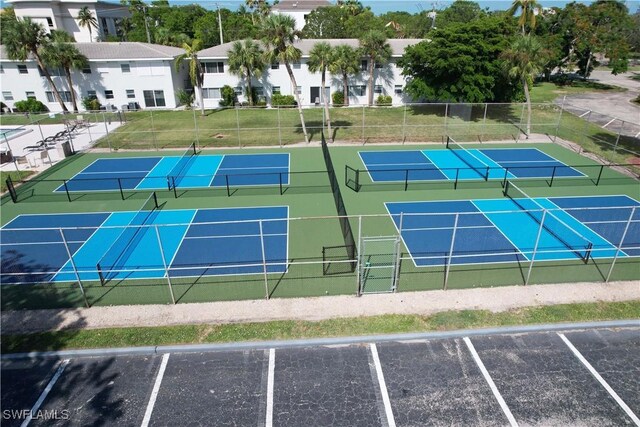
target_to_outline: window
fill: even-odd
[[[2,65],[0,65],[0,74],[4,74],[4,69]]]
[[[126,97],[129,99],[135,99],[135,90],[131,89],[127,89],[126,92]]]
[[[104,93],[106,99],[113,99],[114,97],[113,90],[105,90]]]
[[[48,17],[46,17],[47,24],[50,29],[53,29],[54,27],[53,21],[52,18]]]
[[[31,91],[26,91],[25,94],[27,99],[36,99],[35,92]]]
[[[126,63],[124,63],[120,64],[120,65],[122,73],[130,73],[130,64]]]
[[[271,64],[271,69],[279,69],[279,62],[275,62]]]
[[[361,69],[362,71],[366,71],[367,70],[367,66],[368,64],[367,60],[361,60]]]
[[[403,90],[403,89],[402,85],[395,85],[394,90],[395,93],[398,94],[402,94]]]
[[[221,89],[219,88],[203,88],[203,98],[206,99],[212,99],[221,98]]]
[[[301,69],[301,63],[299,62],[293,62],[293,69]]]
[[[14,100],[12,93],[13,92],[7,91],[3,91],[2,94],[4,100],[6,101],[10,101]]]
[[[97,98],[97,94],[95,90],[88,90],[87,93],[87,97],[90,98]]]
[[[147,107],[162,107],[166,106],[164,95],[164,90],[144,90],[143,93],[146,108]]]
[[[281,90],[280,86],[273,86],[272,89],[272,94],[281,94]]]
[[[242,95],[243,92],[241,87],[238,86],[234,88],[234,91],[236,95]]]
[[[18,64],[17,67],[19,74],[28,74],[28,70],[26,65],[22,64]]]
[[[224,73],[224,63],[220,61],[218,62],[205,62],[202,64],[204,69],[204,72],[208,74],[217,73]]]
[[[82,70],[82,73],[86,74],[90,74],[92,73],[90,65],[87,64]]]
[[[366,86],[364,85],[358,85],[356,86],[348,86],[349,96],[364,96],[366,93]]]
[[[384,92],[382,85],[375,85],[374,88],[374,93],[379,94],[383,94]]]
[[[297,86],[296,89],[296,94],[298,94],[298,95],[302,94],[302,86]]]
[[[264,91],[263,87],[259,86],[253,88],[254,91],[256,96],[259,97],[263,97],[264,95]]]
[[[59,91],[60,96],[64,102],[71,102],[71,93],[68,91]],[[46,95],[47,99],[48,102],[53,103],[57,102],[57,100],[53,92],[51,91],[46,91]]]
[[[47,70],[50,76],[55,76],[64,77],[65,75],[64,69],[62,67],[58,67],[56,68],[47,68]],[[44,72],[41,67],[38,66],[38,69],[40,76],[45,76]]]
[[[374,64],[374,68],[379,69],[383,68],[384,66],[384,64],[375,62]]]
[[[102,30],[105,36],[109,34],[109,32],[106,18],[102,17],[101,16]]]

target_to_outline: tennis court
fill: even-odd
[[[510,182],[506,198],[440,201],[390,202],[385,204],[416,266],[433,266],[534,261],[581,260],[586,263],[591,259],[640,256],[640,202],[627,196],[600,196],[531,198]]]
[[[0,230],[2,241],[2,284],[77,281],[79,275],[80,280],[100,281],[104,284],[112,280],[131,279],[153,279],[171,277],[190,277],[282,273],[286,272],[288,255],[288,206],[166,210],[157,209],[156,199],[152,196],[138,212],[122,212],[19,215]]]
[[[200,155],[196,153],[195,146],[191,146],[182,156],[108,158],[100,158],[93,162],[55,190],[57,192],[72,192],[128,190],[148,190],[201,188],[233,186],[250,186],[287,185],[289,181],[290,158],[288,153]]]
[[[447,150],[422,150],[362,151],[358,153],[373,182],[433,181],[507,179],[528,178],[583,177],[583,173],[536,148],[502,148],[466,149],[449,141]]]

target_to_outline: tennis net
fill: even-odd
[[[547,231],[565,246],[586,262],[588,259],[593,245],[587,238],[583,236],[559,218],[552,212],[545,208],[510,181],[507,181],[504,191],[504,195],[509,198]]]
[[[142,234],[141,230],[152,214],[158,207],[157,197],[154,191],[145,202],[144,204],[128,223],[99,261],[97,264],[97,270],[102,285],[105,285],[120,265],[124,264],[131,253],[130,249],[135,248],[135,244],[136,238]]]
[[[447,135],[446,147],[452,151],[454,155],[455,155],[485,180],[488,180],[490,168],[487,164],[474,155],[469,151],[465,148],[458,144],[454,139]]]
[[[183,154],[180,159],[176,164],[171,170],[167,176],[169,190],[173,189],[174,187],[178,185],[181,178],[181,174],[186,168],[193,158],[197,153],[197,149],[194,141],[187,149]]]

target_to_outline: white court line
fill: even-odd
[[[40,407],[59,378],[68,364],[70,359],[67,359],[62,361],[56,372],[43,391],[25,419],[21,425],[21,427],[25,427],[28,426],[34,415],[38,412]]]
[[[482,373],[484,377],[491,389],[495,397],[509,421],[510,425],[516,427],[518,426],[518,424],[496,386],[487,370],[475,349],[472,343],[468,337],[464,337],[463,339],[467,346],[471,354]]]
[[[265,427],[273,427],[273,415],[274,393],[274,382],[275,360],[275,349],[273,348],[269,350],[268,372],[267,383],[267,393],[266,414]]]
[[[590,113],[591,113],[591,110],[590,110],[588,111],[587,111],[579,116],[581,118]]]
[[[564,342],[578,359],[589,371],[607,391],[614,399],[618,404],[633,421],[636,426],[640,426],[640,420],[628,406],[609,385],[568,339],[563,333],[556,333]]]
[[[142,422],[141,427],[148,427],[150,420],[159,391],[164,374],[170,354],[171,353],[165,353],[162,357],[162,361],[155,382],[145,414],[144,418]]]
[[[388,427],[395,427],[396,425],[391,406],[387,388],[378,354],[376,344],[371,342],[370,348],[375,367],[380,389],[381,394],[385,411],[387,417]]]

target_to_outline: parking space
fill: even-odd
[[[640,327],[517,334],[503,334],[437,339],[302,347],[260,348],[242,350],[65,359],[21,360],[3,359],[2,364],[2,425],[176,425],[341,426],[492,425],[567,425],[600,426],[640,425],[637,415],[640,408]]]

